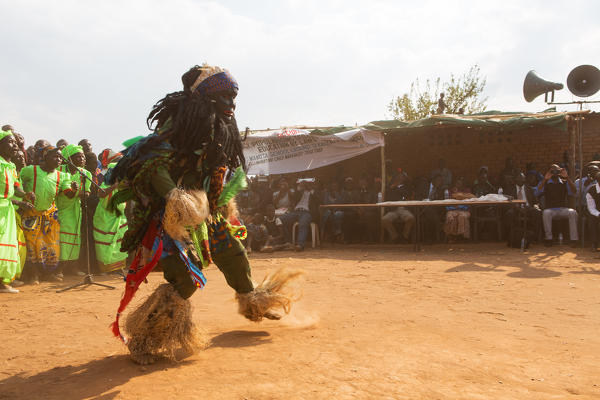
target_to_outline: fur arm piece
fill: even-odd
[[[190,236],[187,227],[193,228],[202,223],[209,217],[209,208],[208,201],[205,191],[193,190],[188,191],[177,188],[170,191],[166,197],[167,201],[163,218],[163,227],[168,235],[174,239],[183,242],[190,241]]]

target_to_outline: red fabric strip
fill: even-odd
[[[11,247],[16,248],[14,247],[18,247],[16,245],[8,244],[6,244],[0,243],[0,246]]]
[[[115,232],[105,232],[96,228],[93,228],[93,230],[98,232],[102,234],[109,235],[114,235],[117,233]]]
[[[4,197],[5,199],[8,198],[9,188],[9,183],[8,174],[6,170],[5,171],[5,186]]]
[[[154,268],[158,263],[161,257],[163,248],[163,242],[160,238],[156,220],[153,220],[148,228],[142,241],[142,245],[148,249],[152,249],[155,238],[159,238],[158,246],[150,262],[138,269],[142,253],[141,246],[138,251],[134,260],[126,277],[126,285],[124,293],[121,299],[115,320],[111,325],[111,329],[114,335],[120,338],[123,342],[127,342],[120,331],[119,324],[119,319],[121,314],[133,298],[141,283],[145,281],[147,276]]]
[[[37,175],[37,165],[34,165],[34,170],[33,168],[34,175],[33,188],[33,192],[36,193]]]
[[[60,173],[57,169],[56,173],[57,173],[56,191],[56,195],[58,195],[59,191],[60,174]]]

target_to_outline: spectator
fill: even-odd
[[[58,171],[61,161],[61,157],[57,148],[49,146],[41,151],[42,165],[34,165],[25,167],[21,172],[21,178],[25,191],[34,193],[35,199],[32,209],[24,210],[22,220],[28,252],[27,257],[32,269],[31,274],[34,284],[39,282],[40,277],[53,280],[62,281],[63,276],[59,266],[60,247],[59,243],[60,231],[55,202],[57,195],[62,192],[68,197],[74,197],[78,189],[77,182],[71,182],[68,176]]]
[[[64,139],[59,139],[56,144],[56,147],[60,149],[66,147],[69,143]]]
[[[290,188],[288,183],[286,179],[282,178],[279,182],[278,188],[279,190],[273,193],[273,203],[276,209],[276,215],[280,216],[284,214],[289,211],[292,207],[294,198],[294,190]]]
[[[447,168],[446,167],[446,163],[444,159],[440,159],[438,163],[438,168],[433,170],[431,173],[431,178],[432,180],[435,175],[441,175],[443,179],[443,184],[445,188],[449,188],[451,186],[452,182],[452,172]]]
[[[441,207],[426,207],[423,213],[424,221],[424,225],[425,243],[432,243],[441,231],[442,222],[445,217],[445,210]],[[435,175],[430,184],[429,194],[428,199],[431,201],[449,199],[449,191],[444,187],[442,175]]]
[[[586,201],[586,207],[588,219],[588,226],[590,230],[593,251],[598,251],[598,229],[600,222],[600,186],[598,182],[600,182],[600,170],[593,175],[595,180],[585,195]]]
[[[506,195],[513,199],[520,200],[524,200],[525,204],[516,209],[511,208],[504,214],[504,224],[508,229],[509,233],[513,230],[515,226],[517,214],[516,211],[518,211],[526,214],[529,226],[533,227],[534,232],[537,234],[539,231],[541,223],[541,217],[542,213],[537,196],[535,194],[535,189],[526,184],[526,179],[524,174],[520,172],[515,178],[515,183],[512,187],[507,187],[504,193]],[[512,236],[510,233],[508,236],[509,240]],[[535,175],[531,174],[529,175],[535,178]]]
[[[539,182],[543,180],[543,175],[539,172],[538,172],[536,168],[535,163],[529,161],[526,165],[526,175],[529,176],[529,174],[533,174],[535,176],[536,180],[535,186],[536,186],[540,183]]]
[[[343,216],[342,229],[344,242],[347,243],[354,242],[356,239],[358,231],[358,210],[355,208],[349,208],[344,211]],[[344,185],[342,191],[342,204],[358,204],[358,192],[355,186],[354,178],[350,177],[346,177],[344,180]]]
[[[82,147],[85,154],[86,153],[92,153],[93,151],[92,146],[89,140],[87,139],[83,139],[79,141],[78,145]]]
[[[2,217],[2,228],[0,234],[0,293],[17,293],[20,291],[12,287],[13,281],[20,276],[21,268],[19,256],[19,245],[17,231],[17,222],[15,214],[15,209],[11,199],[17,193],[21,198],[25,195],[20,187],[17,177],[15,166],[9,161],[13,158],[18,148],[14,137],[11,131],[0,131],[0,173],[3,177],[0,184],[3,195],[0,201],[0,214]]]
[[[398,207],[393,210],[386,212],[382,218],[382,226],[388,234],[390,241],[395,242],[399,237],[395,224],[399,221],[402,225],[402,236],[407,242],[409,239],[415,223],[415,217],[409,210],[404,207]],[[412,190],[408,183],[408,177],[406,173],[402,171],[395,179],[388,190],[386,198],[387,201],[404,201],[412,199]]]
[[[28,165],[34,165],[36,154],[36,150],[34,146],[30,146],[26,149],[25,153],[27,164]]]
[[[478,178],[474,181],[472,191],[473,189],[473,193],[476,197],[480,197],[492,193],[496,193],[496,188],[489,182],[488,177],[488,166],[482,166],[479,171]]]
[[[290,243],[285,243],[285,237],[283,228],[283,224],[280,218],[275,215],[275,207],[270,203],[266,208],[266,213],[264,222],[269,236],[266,244],[261,251],[264,252],[270,252],[278,250],[293,250],[294,246]]]
[[[34,148],[35,150],[32,159],[32,163],[35,165],[39,165],[43,162],[42,155],[42,150],[48,147],[50,147],[50,143],[47,140],[41,139],[35,142]]]
[[[576,207],[580,207],[581,205],[586,204],[586,195],[589,189],[596,183],[594,178],[596,174],[600,169],[597,165],[591,164],[585,168],[586,172],[585,177],[576,179],[574,183],[576,190]]]
[[[467,206],[460,205],[455,207],[456,206],[447,207],[446,218],[444,230],[449,239],[453,240],[462,236],[463,238],[468,239],[470,238],[470,212]],[[475,197],[469,188],[465,186],[463,176],[457,178],[455,184],[450,191],[451,198],[457,200],[463,200]]]
[[[255,251],[260,252],[264,248],[267,243],[269,237],[267,228],[265,224],[265,217],[257,212],[254,216],[250,217],[248,222],[246,225],[248,233],[247,243],[246,248],[248,253]]]
[[[331,223],[331,231],[334,241],[339,241],[342,237],[342,225],[344,216],[344,212],[340,209],[336,209],[326,208],[321,217],[321,237],[324,238],[327,233],[327,229],[328,223]],[[342,204],[343,200],[341,191],[338,182],[334,180],[330,183],[329,188],[325,190],[323,198],[322,204],[326,205],[335,204]]]
[[[542,215],[545,234],[545,246],[551,246],[553,237],[552,226],[553,219],[562,219],[567,218],[569,222],[569,228],[571,244],[576,245],[578,239],[577,218],[577,212],[573,209],[568,207],[568,196],[576,193],[575,185],[569,177],[565,168],[561,168],[558,164],[553,164],[545,175],[543,179],[538,186],[538,192],[543,193],[545,200],[545,208]]]
[[[21,173],[20,172],[26,165],[25,155],[23,151],[19,150],[11,160],[15,165],[16,167],[17,173]]]
[[[121,252],[120,245],[128,226],[127,218],[125,214],[126,203],[121,203],[116,206],[116,211],[109,207],[110,200],[118,191],[118,183],[110,186],[103,183],[98,193],[99,201],[96,207],[92,218],[94,246],[96,256],[97,264],[101,272],[104,273],[113,271],[124,270],[126,266],[127,253]],[[112,168],[116,164],[110,164],[107,168]]]
[[[299,181],[297,191],[293,194],[291,210],[293,211],[288,212],[280,217],[285,230],[286,242],[292,242],[292,232],[294,223],[298,221],[298,239],[295,248],[296,251],[302,251],[304,250],[309,228],[315,213],[318,215],[318,200],[310,186],[309,182]],[[280,187],[280,191],[286,189]]]
[[[444,181],[442,175],[435,175],[432,179],[429,187],[429,191],[428,200],[443,200],[449,198],[449,191],[445,185],[444,187]]]
[[[64,273],[74,273],[78,272],[80,253],[82,241],[82,198],[89,198],[91,187],[91,181],[92,177],[91,173],[83,168],[86,164],[86,159],[81,146],[73,145],[69,145],[62,149],[62,155],[68,163],[61,166],[60,171],[66,175],[70,181],[77,182],[78,189],[74,196],[69,196],[64,193],[60,193],[56,198],[56,205],[58,209],[58,218],[60,226],[60,255],[59,259],[62,264],[62,269]]]
[[[499,181],[501,184],[501,188],[505,189],[514,184],[514,180],[515,176],[521,172],[515,167],[514,162],[512,157],[507,157],[505,161],[505,166],[501,172],[499,177]]]
[[[377,235],[377,214],[378,210],[371,208],[359,208],[356,210],[357,214],[357,236],[360,241],[366,239],[367,242],[375,242]],[[373,204],[377,202],[377,194],[369,185],[366,177],[361,177],[359,180],[356,196],[356,200],[357,204]]]
[[[98,185],[104,181],[101,178],[101,172],[97,165],[97,157],[94,153],[88,152],[85,155],[85,169],[90,172],[93,180]],[[115,162],[117,161],[119,160],[115,160]]]

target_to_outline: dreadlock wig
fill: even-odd
[[[225,70],[218,67],[205,66],[193,66],[182,77],[184,90],[168,94],[155,104],[147,119],[148,127],[157,129],[160,136],[167,138],[179,156],[189,157],[198,153],[200,149],[205,155],[204,161],[211,170],[219,166],[227,166],[231,172],[240,166],[245,167],[245,161],[242,149],[242,143],[234,116],[227,120],[216,113],[213,95],[219,92],[233,91],[237,92],[238,86],[234,78]]]

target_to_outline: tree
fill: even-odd
[[[449,81],[442,84],[439,77],[432,81],[426,79],[423,91],[418,78],[411,84],[409,92],[395,98],[388,104],[388,110],[394,119],[409,121],[425,118],[437,113],[438,101],[440,93],[445,93],[444,101],[446,105],[445,114],[458,114],[461,107],[466,115],[485,111],[488,97],[481,97],[487,80],[480,76],[480,67],[476,64],[465,73],[457,78],[452,73]]]

